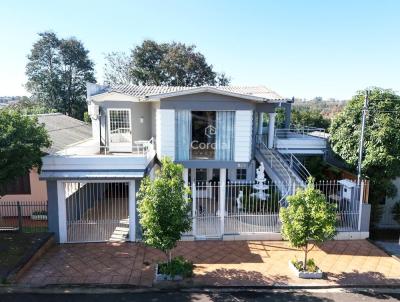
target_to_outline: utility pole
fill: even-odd
[[[362,118],[361,131],[359,147],[358,169],[357,182],[358,185],[362,184],[361,183],[361,176],[362,162],[363,152],[364,140],[365,128],[366,118],[368,110],[368,102],[369,92],[367,89],[364,100],[364,103],[362,111]]]

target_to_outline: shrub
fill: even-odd
[[[159,273],[171,276],[172,277],[179,275],[185,278],[187,277],[191,277],[193,275],[193,271],[194,267],[193,263],[189,261],[184,259],[182,256],[179,256],[174,258],[169,262],[167,262],[159,264]]]

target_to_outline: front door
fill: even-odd
[[[132,140],[131,117],[131,113],[130,109],[108,109],[108,121],[109,129],[108,127],[109,143],[109,152],[132,152]]]

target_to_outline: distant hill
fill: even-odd
[[[300,101],[296,101],[296,99],[292,108],[296,108],[306,110],[314,110],[318,111],[322,114],[324,118],[330,119],[330,120],[340,112],[342,111],[347,102],[348,101],[326,100],[320,100]]]

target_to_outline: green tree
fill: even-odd
[[[39,33],[40,38],[34,44],[30,54],[28,56],[28,62],[26,68],[26,74],[28,78],[26,85],[27,89],[31,92],[34,99],[44,104],[45,107],[51,108],[68,115],[81,119],[86,108],[86,82],[95,82],[94,71],[94,65],[88,56],[88,52],[80,41],[74,38],[60,39],[52,32]]]
[[[23,115],[17,111],[4,109],[0,111],[0,190],[3,186],[17,177],[26,174],[35,166],[40,171],[43,153],[42,148],[50,147],[50,140],[44,127],[38,123],[37,118],[30,116]],[[0,195],[3,193],[0,191]]]
[[[400,121],[399,117],[400,107],[400,96],[391,90],[374,87],[370,92],[368,114],[365,131],[364,158],[362,164],[362,174],[370,178],[370,201],[372,208],[372,224],[376,224],[379,220],[381,215],[380,203],[386,196],[393,197],[396,193],[396,189],[391,180],[400,175]],[[361,119],[365,93],[364,91],[359,91],[347,104],[344,109],[332,122],[330,129],[330,141],[333,151],[349,164],[355,172],[358,160],[358,152],[361,129]]]
[[[140,216],[140,222],[143,229],[144,241],[145,243],[166,253],[167,257],[171,262],[171,255],[170,251],[176,246],[176,242],[181,238],[181,234],[191,229],[191,220],[188,214],[190,209],[190,201],[186,196],[190,193],[188,188],[185,186],[182,174],[183,172],[183,165],[175,164],[169,159],[165,157],[162,161],[161,170],[157,173],[156,177],[153,181],[146,177],[142,182],[138,194],[138,209]]]
[[[122,52],[112,52],[105,56],[104,74],[105,84],[113,84],[117,85],[122,84],[130,84],[134,82],[130,71],[131,59],[126,53]]]
[[[195,46],[176,42],[168,43],[158,43],[152,40],[144,40],[142,44],[134,48],[129,57],[123,53],[111,53],[106,56],[106,64],[104,69],[106,81],[111,84],[124,84],[131,83],[141,85],[193,86],[214,85],[224,86],[229,84],[230,80],[224,73],[218,73],[213,70],[213,66],[208,64],[203,54],[197,52]]]
[[[330,120],[326,118],[322,115],[321,111],[314,109],[305,108],[299,107],[301,108],[292,108],[291,113],[291,126],[298,128],[313,127],[327,129],[330,124]],[[276,119],[276,123],[277,127],[282,128],[284,127],[285,115],[285,109],[281,108],[276,109],[277,114]]]
[[[309,183],[305,189],[299,189],[294,195],[287,197],[288,203],[287,208],[281,208],[280,215],[282,223],[282,234],[284,238],[290,242],[292,246],[304,249],[304,255],[303,269],[307,270],[307,260],[308,252],[313,248],[315,244],[321,243],[327,240],[333,239],[336,233],[336,219],[335,206],[327,202],[325,197],[319,190],[315,189],[313,180],[309,178]],[[310,247],[311,242],[314,244]]]

